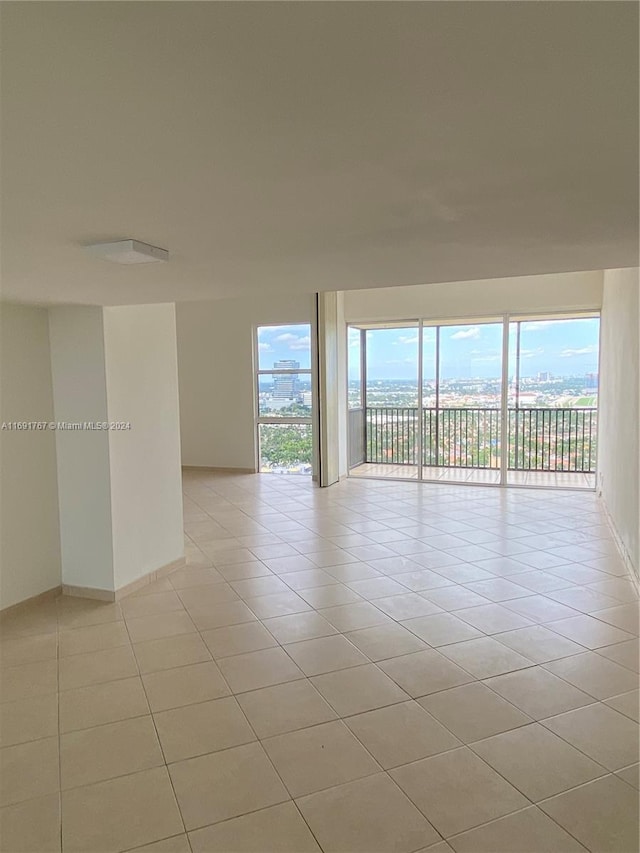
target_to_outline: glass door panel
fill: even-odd
[[[438,373],[438,345],[440,329],[438,326],[430,326],[424,325],[422,336],[423,345],[422,356],[422,450],[423,478],[428,479],[438,477],[437,468],[439,464],[439,438],[438,405],[439,393],[437,377]],[[428,469],[434,469],[433,473]]]
[[[366,462],[355,471],[360,474],[405,479],[417,479],[419,475],[420,449],[419,388],[419,331],[417,322],[384,327],[366,328],[364,337],[365,363],[364,391],[366,439],[365,446]]]
[[[508,482],[519,485],[560,486],[591,488],[595,486],[597,443],[598,367],[599,349],[599,316],[563,317],[524,317],[511,319],[509,332],[510,360]]]
[[[465,481],[496,484],[500,482],[502,359],[503,322],[476,321],[457,325],[441,325],[438,334],[438,374],[436,423],[432,432],[437,432],[436,463],[424,477],[437,475],[437,479],[456,482]]]
[[[363,338],[366,332],[360,328],[348,327],[347,336],[347,381],[348,385],[347,396],[348,438],[348,464],[350,470],[366,463],[366,446],[364,404],[364,372],[363,355],[364,351]]]

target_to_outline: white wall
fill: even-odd
[[[104,328],[107,395],[109,421],[131,422],[131,430],[109,431],[109,446],[114,577],[116,589],[183,556],[184,548],[182,505],[175,308],[173,304],[151,305],[104,308]]]
[[[640,439],[640,405],[639,401],[640,369],[639,337],[640,329],[639,269],[624,269],[605,271],[601,329],[598,477],[599,490],[628,561],[638,575],[640,564],[640,506],[639,499],[640,465],[639,447]]]
[[[180,303],[176,306],[182,454],[183,465],[246,469],[255,470],[253,337],[255,325],[311,323],[313,302],[310,294],[259,297],[205,302]]]
[[[57,430],[56,440],[63,580],[66,585],[113,590],[113,549],[111,533],[111,511],[108,432],[84,430],[63,431]],[[105,380],[105,364],[103,316],[101,307],[68,306],[52,308],[49,312],[55,419],[68,423],[103,422],[108,420]]]
[[[184,550],[181,484],[175,309],[172,303],[108,308],[71,306],[50,309],[50,327],[56,420],[71,422],[130,422],[131,430],[77,430],[56,432],[62,554],[62,584],[112,592],[182,557]]]
[[[353,291],[345,292],[345,317],[348,322],[380,320],[479,317],[505,313],[594,309],[600,307],[602,298],[602,271],[483,280]]]
[[[0,609],[58,586],[61,582],[61,568],[58,514],[55,433],[49,430],[16,432],[3,429],[0,438]],[[47,310],[3,303],[0,307],[0,421],[53,421],[53,407]]]

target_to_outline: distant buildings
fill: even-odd
[[[273,398],[281,400],[284,399],[293,400],[297,398],[299,393],[299,380],[297,374],[281,374],[274,376]],[[274,370],[294,370],[300,368],[300,363],[293,360],[281,360],[274,363]]]

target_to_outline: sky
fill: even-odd
[[[542,372],[548,372],[555,376],[581,375],[598,372],[598,350],[599,320],[595,318],[583,318],[572,320],[551,320],[529,321],[521,323],[520,357],[520,377],[536,376]],[[440,374],[442,379],[485,378],[499,378],[501,374],[502,323],[475,324],[440,327]],[[418,351],[418,328],[373,329],[367,332],[367,356],[369,380],[383,379],[416,380]],[[435,329],[424,327],[424,361],[423,374],[426,381],[435,377]],[[349,342],[349,377],[357,380],[359,368],[358,332],[350,329]],[[515,368],[515,322],[510,328],[510,375]]]
[[[301,369],[310,368],[310,328],[309,324],[297,325],[264,326],[258,328],[258,349],[259,369],[263,370],[272,368],[277,361],[284,360],[298,361]]]
[[[521,324],[520,359],[520,373],[522,377],[535,376],[544,371],[556,376],[581,375],[598,372],[598,349],[599,321],[596,317],[569,320],[546,320],[526,321]],[[499,378],[501,373],[502,323],[475,324],[440,327],[440,369],[442,379],[485,378]],[[369,379],[417,380],[418,328],[367,330],[367,355]],[[279,360],[296,360],[302,369],[310,367],[310,325],[262,326],[258,331],[259,369],[268,370]],[[435,378],[435,328],[424,327],[424,379]],[[358,331],[351,329],[349,333],[349,378],[359,378]],[[515,368],[515,322],[510,328],[510,375]]]

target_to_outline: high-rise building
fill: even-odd
[[[299,383],[298,374],[292,373],[290,374],[282,374],[274,376],[274,381],[273,398],[280,399],[296,399],[298,395],[298,387]],[[281,360],[274,363],[274,370],[294,370],[300,368],[300,363],[293,360]]]

